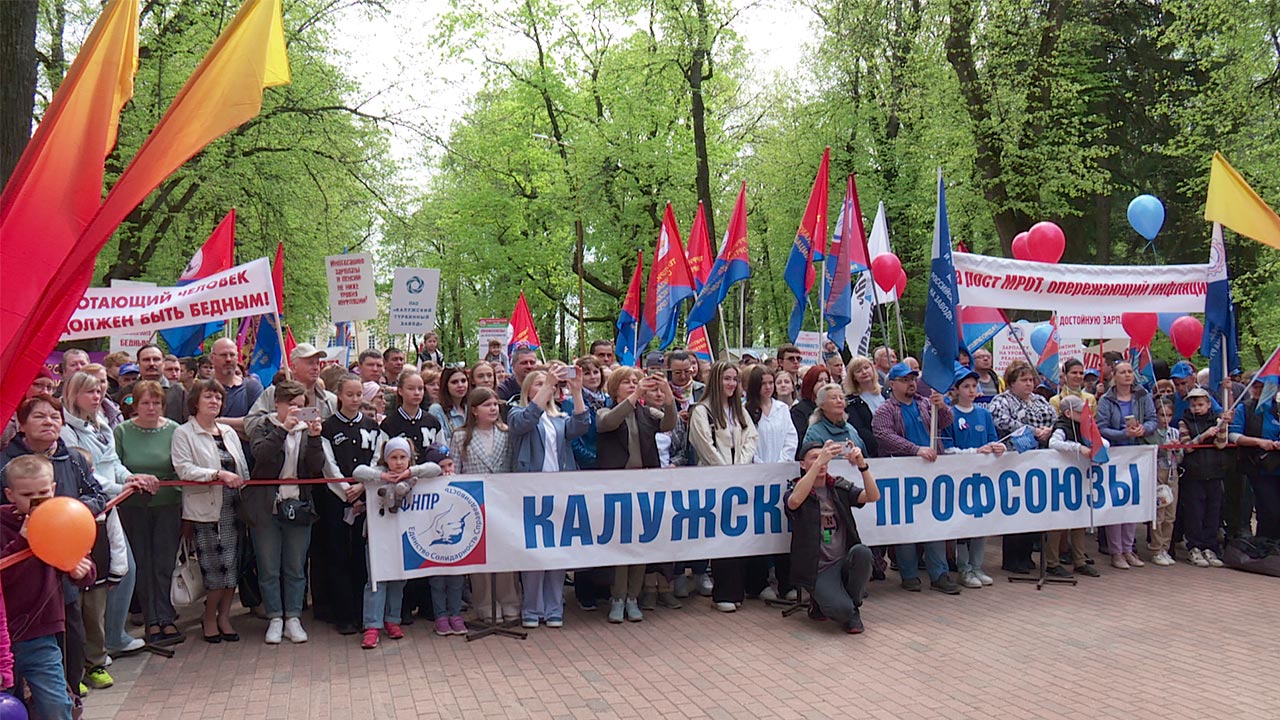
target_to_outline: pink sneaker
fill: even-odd
[[[371,628],[364,631],[361,648],[366,649],[373,649],[377,647],[379,640],[379,630]]]
[[[448,619],[453,635],[465,635],[469,632],[462,616],[453,616]]]
[[[395,640],[401,639],[404,637],[404,633],[400,625],[393,623],[385,623],[384,628],[387,633],[389,638]]]
[[[448,636],[453,634],[453,630],[448,618],[446,617],[437,617],[434,622],[435,634],[442,636]]]

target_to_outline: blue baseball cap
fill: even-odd
[[[956,361],[954,368],[954,376],[953,385],[958,386],[964,380],[972,376],[976,380],[980,380],[978,373],[970,368],[965,366]]]
[[[1188,361],[1180,361],[1175,364],[1171,370],[1170,375],[1171,379],[1183,379],[1195,377],[1196,373],[1194,369]]]
[[[887,374],[887,379],[891,381],[908,377],[918,377],[920,373],[912,369],[905,362],[899,362],[891,367]]]
[[[140,367],[135,363],[127,363],[120,366],[118,375],[122,376],[130,374],[140,374]]]

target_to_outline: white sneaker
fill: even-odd
[[[714,584],[710,574],[708,573],[704,573],[698,577],[696,583],[698,593],[703,596],[710,596],[712,593]]]
[[[990,586],[994,584],[994,579],[980,569],[974,571],[983,586]]]
[[[1224,567],[1224,564],[1214,551],[1210,550],[1203,550],[1203,557],[1209,567],[1219,568]]]
[[[284,626],[284,634],[292,643],[303,643],[307,642],[309,638],[301,623],[299,618],[292,617],[286,619]]]
[[[113,659],[111,655],[107,654],[105,657],[103,664],[103,667],[108,667],[112,665]]]
[[[1175,564],[1171,557],[1164,551],[1159,551],[1152,557],[1152,563],[1158,566],[1169,566]]]
[[[141,650],[146,644],[144,640],[140,638],[131,638],[127,644],[119,648],[113,648],[112,651],[118,654],[124,654]],[[110,666],[110,656],[108,656],[108,660],[103,666]]]
[[[1197,567],[1210,567],[1209,563],[1200,549],[1196,548],[1197,549],[1191,549],[1188,554],[1188,562]]]
[[[281,643],[284,624],[283,618],[274,618],[269,621],[268,627],[264,640],[266,644],[271,644],[275,645]]]
[[[771,586],[767,586],[759,593],[758,598],[763,601],[770,602],[777,601],[780,599],[776,590]]]
[[[960,578],[960,582],[963,587],[970,588],[982,588],[982,583],[979,577],[972,571],[965,571]]]
[[[798,598],[798,590],[794,588],[788,591],[784,597],[788,601],[796,601]]]
[[[727,613],[736,611],[737,607],[735,603],[731,602],[715,602],[714,606],[716,610]]]

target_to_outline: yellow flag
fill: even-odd
[[[1208,193],[1204,217],[1209,221],[1218,222],[1240,234],[1280,250],[1280,218],[1253,190],[1248,184],[1220,153],[1215,152],[1212,161]]]

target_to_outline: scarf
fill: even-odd
[[[298,459],[303,436],[307,431],[307,424],[299,422],[291,429],[286,429],[286,436],[283,450],[284,454],[284,460],[280,474],[280,479],[297,479],[297,471]],[[277,491],[277,501],[288,499],[298,499],[300,495],[300,487],[295,484],[290,485],[279,485]],[[268,415],[269,420],[278,427],[285,429],[276,415]]]

